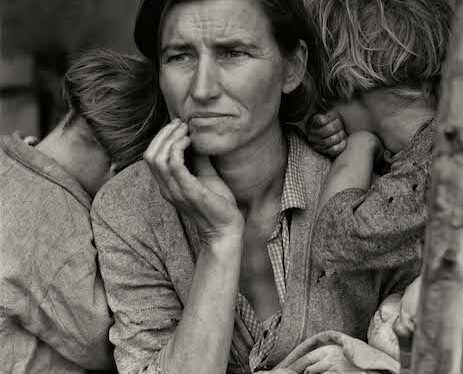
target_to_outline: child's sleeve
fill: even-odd
[[[401,161],[394,162],[389,173],[377,179],[368,191],[357,189],[351,189],[339,192],[328,201],[320,212],[314,231],[313,244],[315,262],[324,269],[354,271],[358,269],[367,270],[395,268],[405,263],[419,259],[424,240],[425,223],[427,218],[426,193],[429,176],[428,168],[431,160],[425,160],[421,162]]]

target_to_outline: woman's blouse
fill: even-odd
[[[304,143],[300,137],[294,136],[290,132],[287,136],[288,146],[288,156],[281,200],[281,206],[276,226],[267,243],[267,249],[273,271],[275,283],[279,298],[280,306],[284,305],[286,293],[286,284],[289,267],[290,247],[290,235],[289,228],[293,211],[297,209],[304,209],[306,205],[304,180],[299,166],[304,147]],[[256,370],[265,360],[273,347],[281,320],[281,309],[264,323],[260,323],[252,307],[243,295],[239,294],[237,305],[238,316],[242,319],[244,324],[249,331],[255,343],[250,352],[249,364],[252,371]]]
[[[95,200],[92,212],[94,233],[99,255],[100,266],[110,306],[116,319],[110,330],[110,340],[115,346],[115,359],[120,373],[155,373],[160,353],[170,340],[182,315],[183,306],[187,301],[189,288],[193,277],[197,255],[201,248],[201,241],[194,226],[189,219],[176,211],[174,207],[161,197],[158,187],[146,164],[140,162],[126,169],[104,186]],[[288,136],[301,140],[301,155],[297,167],[303,180],[305,208],[292,209],[289,231],[289,249],[284,270],[286,287],[281,312],[281,318],[275,331],[276,337],[261,367],[271,368],[284,359],[299,343],[319,332],[332,329],[365,340],[370,319],[385,296],[409,284],[419,268],[417,259],[408,259],[394,268],[348,272],[326,272],[313,265],[311,235],[316,216],[318,201],[330,165],[329,161],[310,149],[302,140],[302,135],[291,129]],[[249,358],[257,340],[249,333],[248,324],[237,312],[227,373],[250,373]]]

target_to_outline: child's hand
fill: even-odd
[[[414,332],[416,327],[416,316],[420,292],[421,288],[421,275],[411,284],[407,287],[401,301],[400,314],[395,323],[394,328],[395,332],[399,338],[410,338]]]
[[[343,122],[340,116],[336,111],[332,110],[324,114],[318,114],[313,117],[312,123],[308,123],[306,127],[307,136],[309,144],[318,152],[326,156],[333,158],[337,157],[346,147],[346,134]]]

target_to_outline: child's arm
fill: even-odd
[[[431,162],[432,137],[396,159],[388,173],[375,180],[367,191],[357,188],[345,189],[346,185],[337,189],[338,193],[334,195],[332,190],[328,189],[324,194],[332,197],[328,199],[323,197],[324,205],[319,213],[313,236],[314,260],[320,268],[333,271],[344,271],[396,269],[407,264],[414,268],[413,264],[419,262],[424,238],[424,229],[427,218],[426,192],[429,182],[429,169]]]
[[[319,210],[321,210],[328,201],[339,192],[354,188],[361,189],[367,191],[370,186],[374,162],[378,155],[382,154],[383,148],[381,143],[377,137],[371,133],[362,131],[355,133],[347,138],[347,144],[346,148],[334,161],[327,178],[323,192],[320,199]]]

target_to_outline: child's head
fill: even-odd
[[[51,149],[51,155],[75,177],[92,197],[106,181],[116,172],[141,159],[145,150],[162,125],[167,115],[164,111],[156,75],[153,74],[151,62],[137,57],[122,55],[104,50],[96,50],[87,53],[76,59],[64,77],[63,92],[68,105],[68,111],[58,127],[38,146],[43,153],[48,145]]]
[[[437,102],[436,93],[442,68],[442,64],[449,36],[452,11],[446,0],[308,0],[309,7],[317,21],[326,52],[326,96],[331,100],[349,100],[355,96],[376,88],[395,87],[398,95],[413,100],[423,96],[430,99],[431,104],[435,107]]]
[[[111,162],[116,165],[119,170],[142,158],[143,153],[161,126],[160,119],[167,117],[160,104],[161,97],[159,93],[156,75],[152,73],[152,66],[150,61],[138,57],[123,55],[106,50],[93,50],[77,58],[65,75],[63,87],[64,94],[69,110],[64,122],[64,130],[79,125],[85,127],[85,131],[80,131],[89,142],[94,142],[102,148]]]

